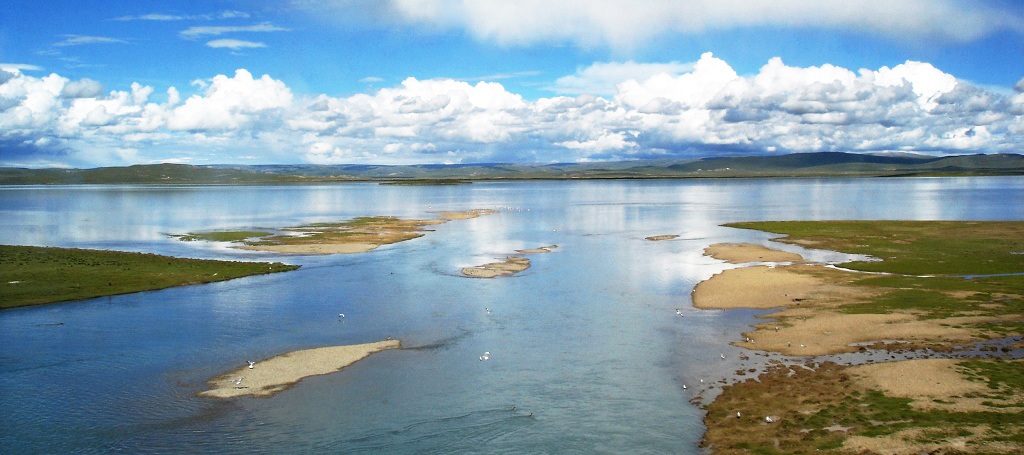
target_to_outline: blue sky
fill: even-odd
[[[1016,1],[937,0],[896,2],[844,0],[788,1],[534,0],[136,1],[44,2],[16,0],[4,4],[0,31],[0,165],[84,167],[164,162],[201,164],[554,162],[826,151],[945,154],[1020,152],[1024,131],[1024,4]]]

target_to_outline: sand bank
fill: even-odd
[[[661,241],[674,239],[679,237],[679,235],[671,234],[667,234],[663,235],[657,235],[645,237],[645,240],[654,241]]]
[[[204,397],[227,398],[249,395],[260,397],[271,396],[290,387],[306,377],[333,373],[370,355],[383,350],[400,348],[400,340],[387,340],[378,342],[355,345],[335,346],[295,351],[257,362],[252,368],[244,366],[213,379],[207,383],[212,389],[199,393]]]
[[[348,221],[335,223],[320,223],[280,229],[289,234],[263,236],[254,241],[236,246],[241,249],[290,254],[348,254],[368,252],[381,246],[405,241],[421,237],[427,232],[427,227],[442,224],[449,221],[470,219],[499,212],[489,209],[474,209],[463,211],[443,211],[437,213],[438,219],[403,219],[391,216],[359,217]],[[249,241],[248,237],[237,242]]]
[[[557,245],[550,245],[548,246],[540,247],[536,248],[515,250],[517,253],[526,254],[546,253],[550,253],[553,249],[557,248]]]
[[[993,317],[965,317],[938,319],[921,319],[909,313],[873,314],[844,313],[841,305],[865,301],[878,290],[850,284],[861,276],[857,273],[826,268],[820,265],[797,264],[784,266],[753,266],[726,270],[697,285],[692,295],[695,308],[710,309],[756,308],[780,310],[765,317],[775,321],[755,325],[755,330],[743,334],[749,341],[732,343],[746,348],[795,355],[813,356],[857,351],[863,346],[878,344],[908,349],[970,342],[980,340],[974,332],[964,326],[993,320]],[[763,247],[754,245],[719,244],[705,250],[717,257],[749,262],[751,257],[758,257],[757,261],[784,258],[792,259],[791,253],[776,255]]]
[[[530,267],[530,262],[528,258],[514,257],[507,257],[504,261],[491,263],[472,267],[465,267],[460,271],[463,275],[475,278],[492,278],[500,276],[508,276],[525,270]]]
[[[471,267],[462,268],[461,273],[466,276],[476,278],[493,278],[501,276],[509,276],[523,271],[527,269],[531,266],[530,260],[523,257],[510,256],[499,262],[495,262]],[[549,253],[554,249],[558,247],[556,244],[536,248],[516,250],[516,252],[521,254],[542,253]]]
[[[738,264],[754,262],[798,262],[803,261],[803,257],[798,254],[770,249],[760,245],[748,244],[726,243],[722,243],[709,246],[704,251],[705,255],[734,264]]]

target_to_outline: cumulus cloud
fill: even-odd
[[[832,65],[795,67],[773,57],[753,75],[740,76],[728,63],[707,52],[694,62],[657,65],[629,63],[594,65],[595,71],[580,70],[572,76],[596,75],[592,93],[527,100],[496,82],[408,78],[397,85],[345,97],[295,93],[283,82],[268,75],[255,76],[245,69],[193,83],[198,92],[186,98],[174,87],[165,88],[166,96],[154,101],[155,88],[138,84],[104,94],[100,83],[86,79],[73,81],[56,74],[36,78],[14,69],[0,72],[0,142],[13,149],[50,151],[43,160],[30,161],[23,152],[16,155],[26,162],[53,162],[56,155],[93,165],[124,164],[116,160],[185,160],[235,163],[238,153],[273,157],[272,161],[327,163],[420,163],[494,161],[572,161],[742,153],[746,154],[819,151],[955,153],[1019,152],[1024,144],[1024,93],[1009,94],[974,86],[923,62],[908,61],[891,67],[853,70]]]
[[[652,37],[669,32],[689,34],[754,26],[812,27],[870,33],[902,40],[967,42],[1002,30],[1024,30],[1024,20],[1019,11],[1008,4],[1003,7],[975,0],[935,0],[924,2],[880,2],[873,0],[796,0],[780,2],[775,0],[526,0],[503,2],[453,0],[385,0],[366,11],[374,17],[357,19],[365,22],[388,23],[399,21],[437,28],[461,29],[478,38],[508,45],[527,45],[542,42],[570,42],[585,46],[607,45],[621,49],[636,48]],[[353,0],[333,1],[338,21],[350,22]],[[323,13],[323,3],[294,0],[293,5]]]
[[[693,64],[676,62],[664,63],[638,63],[629,61],[624,63],[618,62],[605,62],[595,63],[585,68],[578,69],[575,74],[561,77],[557,79],[552,90],[561,94],[573,94],[614,95],[618,84],[627,80],[646,79],[657,74],[677,74],[693,70]]]

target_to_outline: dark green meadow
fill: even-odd
[[[223,281],[246,276],[296,270],[299,266],[277,263],[247,262],[189,259],[142,253],[45,247],[0,245],[0,309],[43,304],[161,289],[177,286]]]

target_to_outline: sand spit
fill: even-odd
[[[374,353],[384,350],[400,348],[400,340],[387,340],[378,342],[355,345],[334,346],[295,351],[257,362],[251,368],[247,366],[231,371],[209,381],[210,390],[199,392],[200,397],[229,398],[250,395],[257,397],[269,397],[288,388],[307,377],[332,373],[352,364]]]
[[[705,255],[734,264],[740,264],[754,262],[798,262],[803,261],[803,257],[798,254],[770,249],[761,245],[729,243],[722,243],[709,246],[704,251]]]
[[[473,210],[459,211],[446,211],[438,212],[440,219],[444,221],[459,220],[471,219],[486,215],[500,213],[496,210],[490,209],[471,209]]]
[[[671,234],[667,234],[663,235],[657,235],[645,237],[645,240],[652,241],[661,241],[674,239],[679,237],[679,235]]]
[[[510,256],[499,262],[495,262],[471,267],[462,268],[461,273],[467,277],[478,278],[493,278],[501,276],[509,276],[523,271],[529,268],[531,264],[530,259],[516,256]],[[549,253],[554,249],[558,247],[557,245],[550,245],[541,247],[528,249],[516,250],[516,252],[521,254],[544,253]]]

